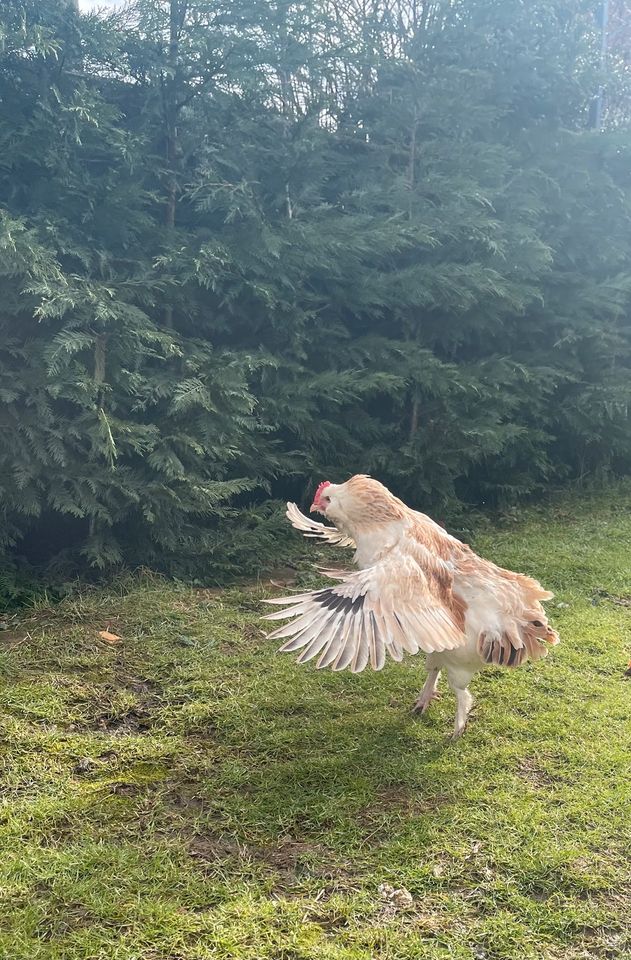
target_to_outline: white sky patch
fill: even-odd
[[[113,7],[120,6],[125,0],[79,0],[79,9],[83,12],[88,12],[95,9],[106,7]]]

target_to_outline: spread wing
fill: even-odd
[[[446,565],[423,549],[412,555],[397,549],[367,569],[351,573],[338,585],[266,602],[290,606],[268,616],[270,620],[292,620],[269,635],[274,639],[288,638],[281,648],[282,652],[302,651],[297,662],[303,663],[319,655],[316,667],[360,672],[369,664],[376,671],[384,666],[387,655],[400,662],[404,651],[411,654],[456,648],[465,642],[462,626],[462,610],[450,605],[450,575]]]
[[[332,545],[355,548],[355,544],[352,538],[345,536],[336,528],[311,519],[303,514],[295,503],[288,502],[286,514],[293,527],[301,531],[305,537],[314,538]]]

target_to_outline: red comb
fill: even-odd
[[[324,481],[319,484],[316,490],[313,501],[314,504],[318,504],[321,494],[324,489],[330,485],[330,481]]]

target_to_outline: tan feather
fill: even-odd
[[[296,503],[288,502],[286,515],[293,527],[302,532],[305,537],[316,539],[333,545],[354,548],[355,544],[352,538],[346,536],[334,527],[313,520],[301,513]]]

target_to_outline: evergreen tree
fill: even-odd
[[[370,470],[423,509],[515,499],[562,479],[630,469],[630,200],[629,123],[617,100],[603,129],[593,130],[593,101],[604,75],[594,5],[573,0],[457,0],[362,2],[263,0],[136,0],[108,16],[82,16],[64,0],[7,0],[0,14],[0,273],[3,295],[0,331],[0,493],[3,501],[2,544],[41,560],[62,552],[101,568],[123,561],[190,570],[209,562],[217,575],[231,567],[234,510],[239,506],[241,547],[255,564],[275,522],[267,509],[254,514],[242,508],[267,496],[297,496],[317,478]],[[624,57],[608,60],[610,100],[626,83]]]
[[[215,346],[190,324],[182,302],[182,323],[169,322],[165,308],[174,299],[179,277],[155,266],[169,243],[170,178],[161,192],[162,173],[147,132],[131,125],[119,102],[124,91],[132,101],[136,91],[122,70],[116,84],[110,68],[120,55],[119,37],[96,19],[83,20],[63,3],[29,4],[9,3],[5,17],[5,51],[0,78],[2,100],[10,112],[1,129],[0,191],[4,205],[3,234],[5,290],[0,370],[3,382],[2,430],[7,440],[0,454],[3,504],[8,521],[4,540],[12,541],[30,525],[46,550],[46,538],[77,548],[92,565],[107,566],[125,556],[150,562],[161,553],[198,550],[204,520],[219,515],[230,496],[261,485],[261,473],[240,474],[239,455],[253,441],[243,438],[256,428],[248,376],[255,360]]]

